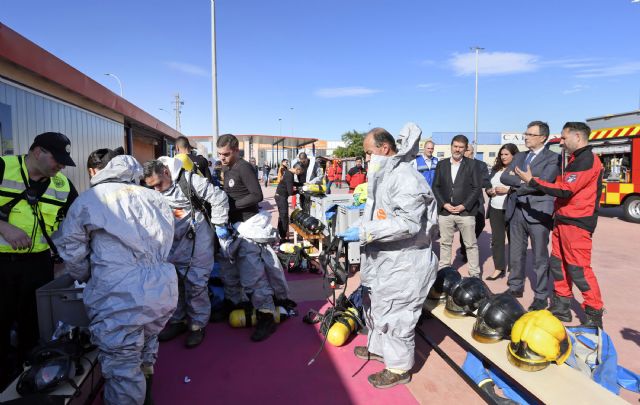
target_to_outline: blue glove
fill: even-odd
[[[224,240],[228,239],[231,235],[227,227],[225,226],[220,226],[216,225],[215,227],[216,235],[217,235],[219,239]]]
[[[350,227],[352,228],[348,228],[345,232],[336,235],[341,238],[346,242],[355,242],[360,240],[359,232],[359,228],[355,227]]]

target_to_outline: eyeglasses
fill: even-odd
[[[525,136],[529,136],[533,137],[540,136],[545,136],[541,134],[535,134],[526,132],[521,135]]]

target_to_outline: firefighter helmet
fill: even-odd
[[[514,296],[508,293],[503,293],[494,296],[482,303],[478,310],[478,315],[472,331],[472,335],[475,340],[484,343],[491,343],[496,342],[502,339],[508,339],[514,324],[526,311]]]

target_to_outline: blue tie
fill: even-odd
[[[522,168],[521,169],[525,171],[527,170],[527,168],[534,157],[536,155],[532,152],[529,152],[524,162],[524,164]]]

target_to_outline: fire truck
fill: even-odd
[[[623,206],[624,219],[631,222],[640,223],[640,110],[636,111],[586,119],[592,130],[589,141],[593,148],[593,152],[599,155],[604,167],[602,194],[600,200],[601,206]]]

